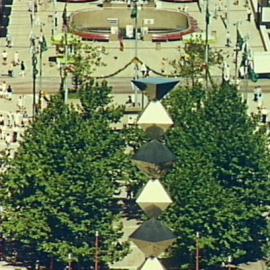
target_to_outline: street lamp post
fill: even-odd
[[[138,32],[138,9],[137,0],[133,1],[133,8],[131,12],[131,18],[134,18],[135,24],[134,23],[135,29],[135,39],[134,56],[136,60],[138,57],[138,38],[137,40]],[[137,63],[135,63],[134,74],[134,78],[137,79],[138,79],[138,68]],[[135,106],[137,106],[138,100],[138,90],[136,86],[135,88]]]
[[[206,89],[208,86],[208,71],[209,73],[208,67],[209,49],[208,38],[209,32],[208,34],[209,28],[209,22],[210,18],[209,9],[209,0],[206,0],[206,9],[205,18],[206,22],[205,37],[205,81]]]
[[[63,21],[64,35],[64,68],[63,81],[64,99],[64,103],[67,104],[68,100],[68,93],[67,76],[67,69],[68,51],[68,46],[67,33],[68,29],[67,12],[67,0],[66,0],[64,9],[62,17]]]
[[[42,27],[41,25],[40,30],[39,47],[39,87],[38,104],[38,113],[41,108],[41,104],[42,88],[42,66],[43,62],[42,59],[43,53],[46,49],[47,51],[47,45],[45,39],[45,38]]]
[[[237,40],[239,28],[239,22],[240,21],[236,22],[235,27],[236,25],[236,40],[235,55],[235,84],[236,84],[238,76],[238,54],[240,50],[240,47],[239,40]]]
[[[95,270],[98,270],[99,268],[99,233],[97,230],[95,233]]]
[[[33,97],[32,112],[33,120],[36,116],[36,83],[36,77],[38,73],[37,66],[37,52],[35,44],[35,42],[33,42],[32,47],[32,83]]]
[[[72,270],[72,255],[70,252],[68,255],[68,269],[71,270]]]
[[[200,236],[198,231],[196,234],[196,270],[199,270],[200,269],[199,262],[200,258],[199,243],[199,238]]]
[[[67,26],[65,29],[64,41],[65,43],[64,48],[65,52],[65,56],[64,73],[64,103],[67,104],[68,100],[68,92],[67,75],[67,64],[68,54],[67,37]]]
[[[232,264],[231,266],[232,261],[232,257],[230,254],[228,257],[228,270],[231,270],[232,268]]]

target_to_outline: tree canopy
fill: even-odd
[[[102,259],[106,262],[115,261],[123,251],[114,248],[122,233],[118,215],[114,211],[116,202],[113,198],[113,194],[118,187],[117,181],[123,177],[123,166],[126,166],[125,141],[119,136],[119,132],[110,127],[111,123],[117,122],[121,115],[121,108],[114,108],[109,103],[110,88],[104,84],[100,86],[88,83],[81,92],[81,103],[78,107],[65,105],[59,96],[53,97],[47,108],[41,113],[33,124],[26,132],[24,139],[13,160],[4,160],[7,169],[1,176],[2,187],[1,192],[1,199],[4,207],[2,231],[7,239],[16,241],[24,248],[36,253],[42,261],[49,257],[53,257],[63,263],[67,263],[69,259],[68,254],[72,254],[72,260],[84,264],[93,264],[94,260],[95,240],[95,232],[99,231]]]
[[[264,256],[263,246],[265,245],[267,236],[266,221],[263,215],[269,202],[269,178],[268,174],[269,166],[269,153],[267,147],[267,137],[246,114],[246,107],[234,86],[225,85],[208,92],[198,86],[193,89],[183,88],[174,92],[166,103],[175,125],[168,135],[171,150],[178,156],[178,160],[172,173],[168,175],[165,181],[170,194],[174,200],[174,205],[163,215],[179,238],[173,250],[182,258],[182,264],[187,265],[194,264],[195,258],[195,244],[196,232],[200,233],[200,247],[202,251],[201,263],[207,268],[221,266],[222,262],[226,263],[228,256],[232,256],[234,263],[255,260]]]

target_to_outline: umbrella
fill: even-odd
[[[147,183],[142,190],[136,200],[136,202],[142,209],[145,213],[152,217],[156,217],[172,203],[172,201],[170,197],[159,180],[155,179],[157,180],[151,180],[147,182]]]
[[[142,91],[145,91],[146,96],[147,95],[150,100],[159,100],[161,99],[167,94],[179,83],[179,79],[165,78],[142,78],[144,79],[132,80],[132,81],[134,85]]]
[[[144,130],[153,138],[158,138],[164,134],[173,124],[173,122],[166,110],[163,106],[160,101],[150,101],[147,106],[139,117],[137,124]]]
[[[163,144],[156,140],[153,140],[143,145],[134,156],[133,155],[132,161],[139,169],[148,174],[149,174],[154,177],[158,178],[163,175],[164,175],[166,171],[170,166],[176,159],[175,155]]]
[[[176,238],[170,230],[159,221],[153,218],[143,223],[136,231],[130,235],[129,239],[133,241],[142,251],[146,257],[154,256],[158,256],[168,248],[173,242]]]

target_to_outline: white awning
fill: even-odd
[[[257,74],[261,74],[270,73],[270,53],[268,52],[254,52],[254,72]]]

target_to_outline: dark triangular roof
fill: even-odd
[[[164,78],[162,77],[160,78],[145,78],[134,80],[132,80],[135,86],[139,88],[139,90],[143,91],[147,91],[147,87],[150,86],[155,86],[156,88],[156,97],[159,101],[161,99],[168,93],[179,83],[179,79],[168,78]]]
[[[153,140],[143,145],[134,156],[133,159],[136,160],[145,162],[159,165],[164,164],[170,163],[176,160],[176,158],[174,154],[163,144],[156,140]]]
[[[166,241],[175,239],[175,237],[171,231],[159,221],[158,221],[154,218],[144,222],[137,230],[130,235],[130,239],[138,240],[148,242],[152,242],[154,243]]]

